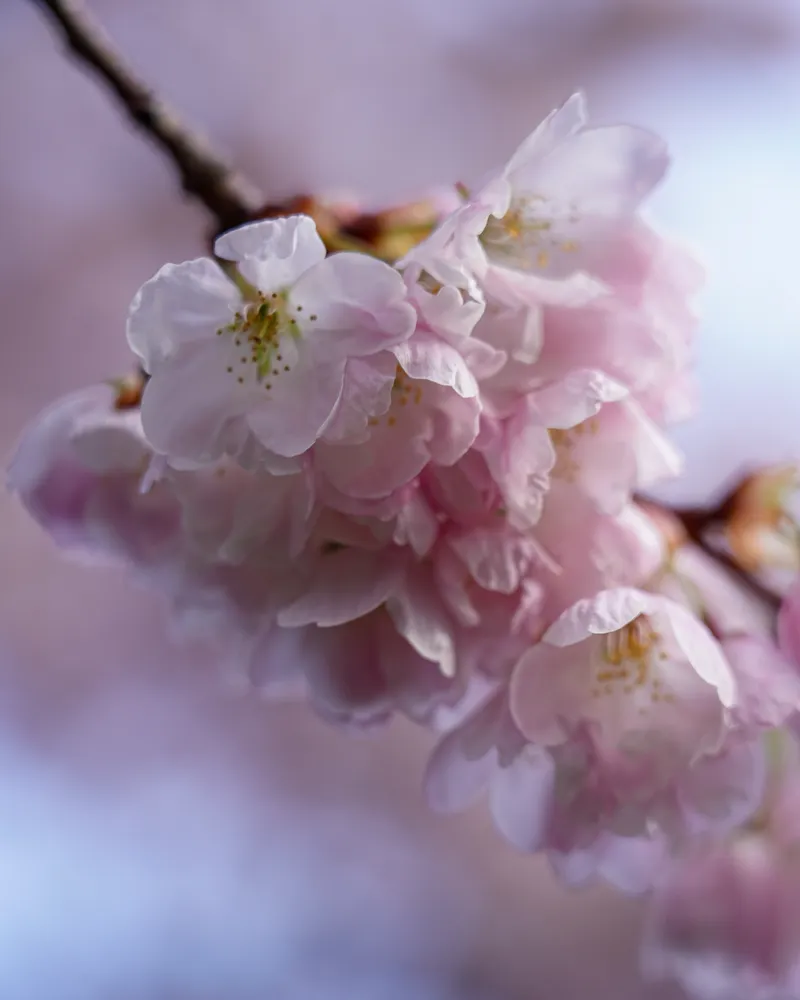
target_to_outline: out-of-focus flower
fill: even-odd
[[[703,625],[679,605],[656,596],[625,588],[601,592],[597,597],[577,602],[548,629],[541,642],[521,659],[515,670],[510,693],[510,710],[521,732],[533,743],[548,746],[563,743],[574,729],[589,724],[598,750],[612,767],[621,756],[636,757],[641,773],[628,779],[648,784],[648,770],[660,783],[668,773],[684,768],[698,756],[719,748],[725,724],[725,710],[736,702],[735,681],[721,649]]]
[[[8,471],[8,487],[18,495],[36,521],[64,548],[84,557],[100,561],[120,561],[135,566],[150,565],[170,557],[179,545],[181,509],[175,497],[161,486],[145,491],[139,488],[153,455],[142,433],[140,415],[136,409],[115,409],[113,390],[100,385],[62,398],[46,409],[24,433]]]
[[[781,648],[786,655],[800,668],[800,577],[792,587],[782,603],[778,616],[778,635]]]
[[[796,996],[800,986],[800,868],[798,864],[800,837],[796,751],[787,754],[782,747],[774,764],[773,781],[764,806],[754,821],[733,837],[721,842],[698,841],[663,869],[658,880],[646,932],[643,955],[644,970],[651,978],[676,978],[696,1000],[776,1000]]]
[[[799,674],[765,638],[741,634],[718,643],[694,615],[676,602],[625,588],[577,603],[543,634],[542,641],[523,654],[513,672],[509,693],[502,688],[442,739],[429,764],[426,788],[433,807],[448,811],[462,808],[487,789],[495,822],[508,839],[523,851],[546,851],[557,871],[570,881],[579,882],[601,875],[628,892],[648,888],[670,851],[693,835],[724,834],[757,814],[764,793],[767,761],[763,737],[795,717],[800,706]]]
[[[765,469],[748,476],[731,496],[725,511],[725,536],[736,559],[743,568],[754,573],[775,570],[795,575],[800,569],[800,528],[793,513],[793,502],[800,485],[800,470],[795,466],[784,466]]]

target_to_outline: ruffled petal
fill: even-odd
[[[490,801],[492,814],[499,830],[513,846],[522,851],[534,852],[544,847],[550,815],[550,806],[555,787],[555,766],[549,752],[529,745],[506,767],[498,768],[493,778],[490,789]]]
[[[444,677],[454,677],[456,669],[456,657],[452,623],[435,588],[422,570],[411,574],[403,591],[391,597],[387,602],[387,609],[398,631],[423,658],[437,664]]]
[[[246,415],[247,425],[264,448],[281,456],[290,457],[306,452],[328,428],[335,415],[344,388],[345,359],[322,364],[301,350],[290,372],[272,380],[268,393],[263,386],[260,402],[249,409]]]
[[[720,645],[711,634],[706,626],[687,610],[673,601],[661,599],[659,605],[668,619],[674,636],[679,646],[699,677],[715,688],[720,701],[726,707],[734,706],[737,698],[736,681]]]
[[[145,387],[142,400],[142,425],[147,439],[155,451],[186,463],[203,464],[219,459],[227,450],[232,421],[246,410],[247,396],[238,390],[238,383],[227,371],[230,352],[229,345],[215,337],[209,343],[190,344],[178,354],[160,364]]]
[[[324,358],[367,356],[389,348],[408,338],[414,329],[416,318],[415,311],[407,298],[407,289],[399,273],[381,261],[363,254],[341,253],[330,256],[305,273],[292,289],[289,305],[295,309],[298,323],[316,354]]]
[[[402,573],[399,564],[386,558],[385,553],[348,549],[322,556],[315,564],[311,581],[303,594],[279,613],[277,622],[284,627],[297,627],[310,624],[328,628],[359,618],[380,607],[398,588]]]
[[[410,377],[430,381],[442,386],[450,387],[460,396],[466,398],[475,397],[478,393],[478,384],[467,364],[464,356],[456,349],[437,337],[418,331],[414,337],[394,347],[393,353],[402,368]]]
[[[527,163],[520,161],[506,173],[512,185],[517,190],[552,199],[557,210],[564,211],[571,202],[583,216],[615,218],[632,213],[662,179],[670,163],[665,144],[657,135],[642,129],[626,126],[612,126],[577,131],[555,144],[542,156],[533,155]]]
[[[592,635],[615,632],[639,616],[650,608],[652,598],[643,592],[629,588],[619,588],[602,592],[595,597],[578,601],[559,618],[545,633],[543,641],[551,645],[564,647],[580,642]]]
[[[152,372],[157,365],[172,358],[182,346],[211,339],[219,328],[230,322],[241,301],[239,292],[214,261],[206,257],[179,264],[167,264],[137,292],[130,307],[127,325],[127,338],[130,347],[140,358],[146,371]]]
[[[302,214],[283,218],[255,222],[230,231],[219,237],[215,243],[216,256],[237,262],[239,271],[246,280],[266,294],[289,288],[307,271],[325,258],[325,247],[311,218]]]

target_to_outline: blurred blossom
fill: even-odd
[[[491,997],[490,989],[470,980],[468,953],[477,930],[476,900],[457,861],[444,856],[394,811],[383,812],[350,796],[307,797],[285,780],[296,764],[268,764],[257,777],[211,731],[222,732],[207,702],[187,685],[177,687],[164,676],[157,685],[134,679],[98,686],[50,726],[58,732],[57,753],[37,745],[21,698],[3,698],[0,749],[0,810],[4,818],[0,847],[0,876],[4,885],[0,916],[0,995],[18,1000],[104,1000],[111,995],[134,999],[217,1000],[221,995],[248,1000],[276,994],[311,1000],[321,997],[396,1000],[411,995],[433,1000]],[[5,692],[14,676],[5,657],[0,665]]]
[[[656,887],[643,951],[644,972],[655,978],[675,977],[696,1000],[785,1000],[800,991],[800,870],[798,866],[800,785],[798,785],[796,748],[792,748],[789,759],[774,765],[772,783],[763,808],[750,824],[727,840],[709,844],[697,843],[667,867]]]
[[[738,562],[750,571],[779,577],[785,583],[800,571],[800,526],[797,519],[800,468],[794,465],[765,468],[748,476],[732,494],[726,510],[725,527],[726,538]]]

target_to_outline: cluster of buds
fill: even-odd
[[[133,567],[139,580],[164,594],[183,629],[209,632],[230,649],[248,682],[272,698],[304,698],[324,717],[345,727],[375,726],[399,712],[442,733],[426,773],[427,794],[435,809],[458,809],[487,792],[499,830],[524,851],[543,851],[570,883],[600,874],[628,892],[648,888],[698,837],[729,837],[758,814],[770,777],[769,739],[797,713],[800,686],[791,657],[800,654],[800,612],[785,611],[783,653],[764,626],[725,622],[726,601],[685,553],[687,538],[667,516],[639,501],[641,491],[681,470],[664,428],[693,408],[691,298],[703,280],[697,264],[647,225],[639,210],[669,166],[661,139],[629,126],[589,127],[578,95],[544,121],[495,175],[473,193],[461,188],[445,218],[387,213],[365,217],[300,201],[292,214],[263,219],[219,236],[212,257],[164,267],[137,292],[128,316],[127,339],[140,364],[140,378],[78,392],[52,405],[25,433],[10,469],[10,484],[43,527],[69,550]],[[764,494],[751,484],[726,518],[727,542],[746,561],[786,536],[784,519],[758,520]]]

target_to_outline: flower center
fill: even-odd
[[[543,211],[549,200],[540,195],[530,195],[525,198],[514,199],[508,212],[500,219],[491,216],[480,238],[487,251],[501,262],[522,270],[547,269],[551,264],[555,253],[575,253],[579,248],[579,244],[575,239],[563,238],[565,226],[575,225],[578,219],[572,204],[564,217],[559,219],[556,227],[553,211]]]
[[[664,687],[657,662],[669,659],[663,648],[662,635],[654,630],[647,616],[641,615],[622,628],[604,636],[593,679],[596,685],[592,689],[592,697],[597,698],[621,693],[628,695],[637,692],[649,696],[649,701],[671,703],[675,698]],[[639,712],[645,711],[644,707],[640,707]]]
[[[587,435],[594,435],[599,432],[600,424],[595,416],[569,429],[549,428],[548,433],[556,452],[556,462],[551,472],[552,476],[568,483],[577,483],[581,467],[579,459],[575,452],[580,443],[585,440]]]
[[[390,407],[384,418],[387,426],[392,427],[397,424],[398,410],[413,405],[419,405],[423,397],[422,382],[410,379],[403,369],[397,365],[395,378],[392,388],[392,395]],[[375,427],[384,422],[381,418],[374,417],[369,419],[368,423],[370,427]]]
[[[255,301],[248,302],[241,311],[237,311],[232,321],[217,330],[217,335],[231,338],[235,353],[226,372],[235,376],[240,384],[252,380],[261,385],[269,392],[273,386],[273,380],[291,371],[297,357],[297,343],[302,337],[302,332],[296,316],[291,313],[302,313],[302,306],[291,307],[284,292],[274,292],[267,296],[259,291],[254,293]],[[308,320],[314,321],[318,317],[311,315]]]

